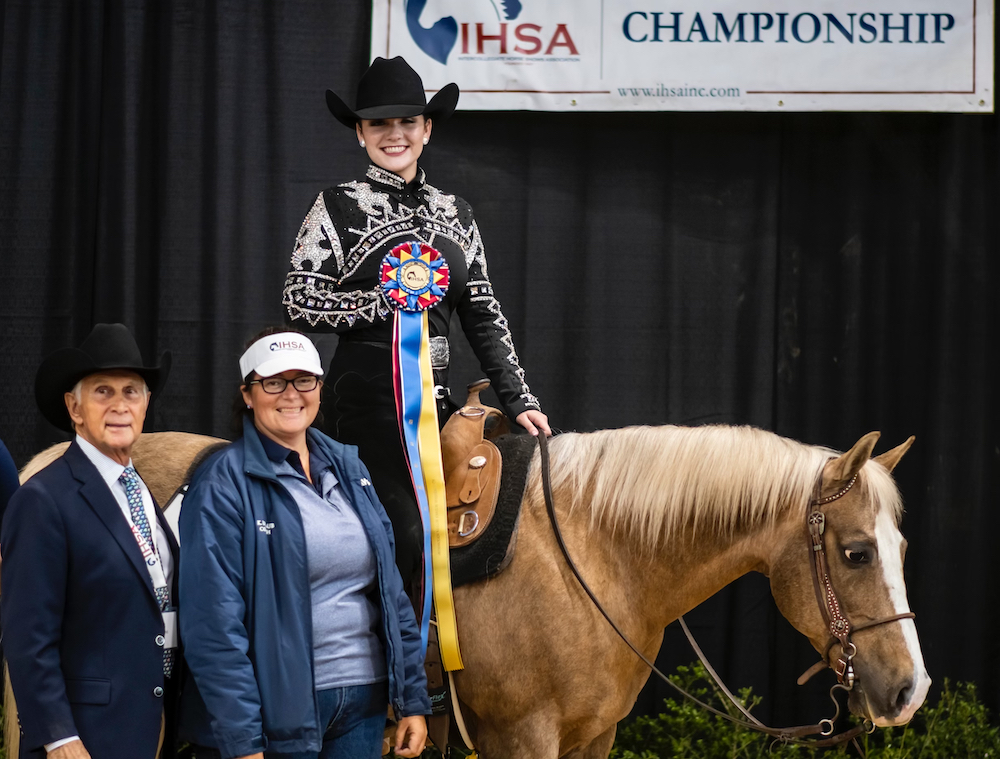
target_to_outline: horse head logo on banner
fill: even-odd
[[[428,27],[422,25],[420,19],[428,4],[428,0],[405,0],[405,12],[408,31],[416,44],[428,56],[442,64],[447,64],[448,57],[458,39],[459,29],[458,23],[452,15],[441,16]],[[478,0],[483,4],[489,4],[499,20],[511,21],[517,19],[522,9],[522,0]],[[444,4],[439,2],[431,2],[432,8]],[[469,2],[465,0],[462,5],[463,10]]]

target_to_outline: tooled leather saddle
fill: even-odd
[[[469,385],[466,403],[451,416],[441,431],[442,460],[445,477],[449,543],[452,549],[468,545],[484,534],[495,513],[501,483],[502,455],[493,439],[509,432],[509,422],[500,410],[482,404],[479,394],[490,386],[489,380],[483,379]]]

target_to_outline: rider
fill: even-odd
[[[322,191],[315,200],[299,231],[282,297],[291,323],[308,331],[340,333],[340,339],[324,389],[324,430],[335,439],[357,445],[393,525],[397,542],[397,564],[408,588],[419,575],[423,533],[408,462],[401,441],[394,379],[395,313],[407,309],[406,299],[393,297],[412,283],[383,283],[384,262],[405,243],[415,243],[434,269],[438,293],[414,298],[417,308],[426,307],[426,332],[439,414],[447,414],[448,334],[452,312],[458,312],[463,330],[507,413],[532,434],[551,434],[545,414],[526,384],[507,322],[489,280],[483,242],[470,204],[429,184],[417,161],[431,138],[433,125],[447,118],[455,108],[459,94],[456,84],[448,84],[427,102],[420,76],[400,57],[389,60],[376,58],[359,82],[354,111],[330,90],[326,101],[334,116],[352,131],[371,163],[363,177]],[[414,263],[402,276],[423,271]]]

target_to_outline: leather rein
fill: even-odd
[[[822,507],[844,496],[857,482],[857,474],[837,493],[821,499],[822,469],[809,508],[807,526],[813,560],[810,564],[819,607],[832,636],[823,660],[799,679],[800,684],[826,666],[833,645],[840,643],[842,653],[835,664],[828,664],[837,673],[838,683],[831,687],[830,697],[836,708],[835,715],[816,724],[781,728],[768,727],[755,718],[733,695],[721,680],[703,654],[681,616],[679,621],[693,649],[717,686],[744,716],[744,720],[710,706],[677,685],[640,651],[608,613],[584,579],[569,552],[557,520],[551,488],[549,457],[545,435],[539,434],[539,445],[543,494],[556,539],[567,563],[582,588],[615,632],[649,669],[678,693],[706,710],[739,726],[773,736],[782,742],[803,744],[815,747],[834,746],[853,740],[863,732],[872,733],[876,727],[868,720],[842,733],[834,735],[834,724],[840,714],[840,705],[834,693],[838,690],[851,691],[856,681],[852,662],[858,648],[850,639],[851,633],[915,616],[911,611],[860,625],[852,625],[844,613],[831,581],[824,542],[825,520]],[[817,735],[822,738],[805,738]]]

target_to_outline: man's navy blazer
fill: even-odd
[[[44,757],[44,745],[76,733],[94,759],[155,759],[163,712],[172,694],[165,692],[162,639],[164,626],[147,568],[130,527],[107,484],[75,441],[62,457],[31,478],[11,497],[0,533],[2,549],[2,592],[3,644],[21,722],[21,757]],[[177,545],[158,508],[156,516],[166,531],[177,567]]]

